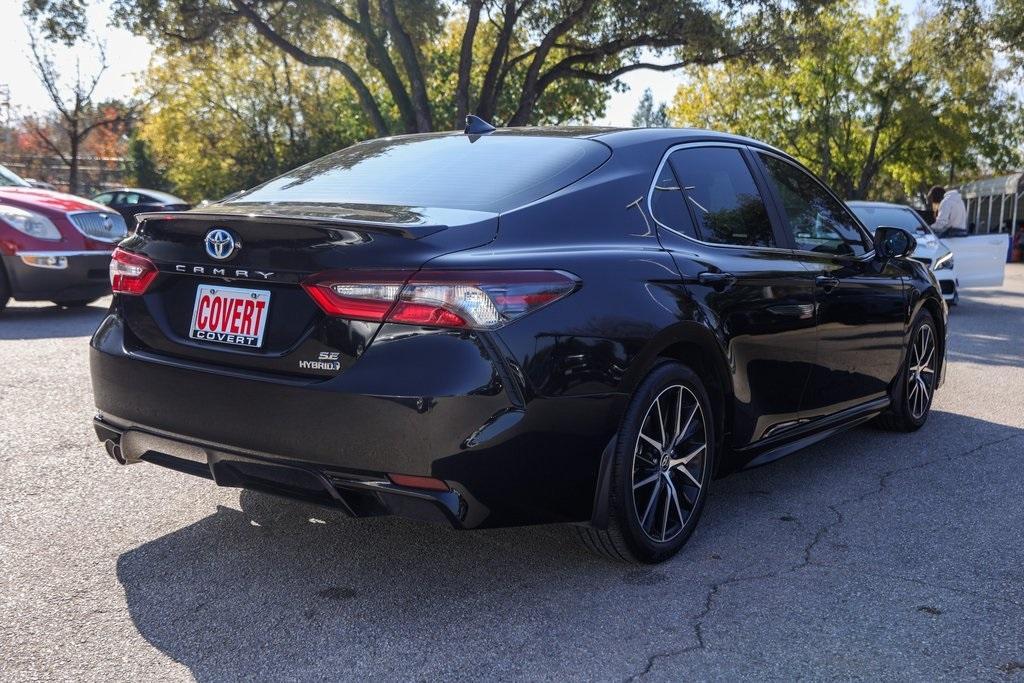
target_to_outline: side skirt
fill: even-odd
[[[766,464],[791,454],[841,432],[869,421],[883,412],[890,404],[890,398],[884,397],[843,411],[814,422],[801,429],[802,435],[788,434],[768,440],[782,443],[773,444],[759,443],[740,449],[735,449],[734,453],[742,460],[748,454],[753,456],[741,469],[746,469]]]

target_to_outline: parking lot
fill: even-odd
[[[544,527],[466,533],[397,519],[351,520],[327,510],[231,489],[151,466],[118,467],[105,454],[92,433],[86,340],[103,315],[106,299],[81,312],[14,303],[0,319],[0,678],[11,679],[482,679],[915,679],[1024,680],[1024,266],[1008,266],[1005,287],[971,293],[952,311],[948,378],[924,430],[904,436],[862,427],[783,460],[715,482],[703,522],[679,558],[649,569],[617,564],[586,554],[563,527]]]

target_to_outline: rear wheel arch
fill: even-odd
[[[716,435],[720,452],[723,444],[727,443],[727,435],[731,429],[731,406],[733,394],[731,375],[725,353],[713,332],[705,326],[695,322],[684,322],[664,330],[653,339],[634,363],[627,378],[629,382],[626,391],[631,395],[657,364],[667,359],[677,361],[690,368],[702,381],[708,393],[715,421]],[[716,467],[721,467],[724,459],[720,457],[716,462]]]

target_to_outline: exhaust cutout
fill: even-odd
[[[129,459],[123,450],[120,444],[108,438],[104,443],[104,446],[109,456],[121,465],[135,464],[142,461],[138,459]]]

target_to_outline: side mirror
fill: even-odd
[[[874,233],[874,247],[877,256],[884,260],[909,256],[917,248],[917,242],[914,236],[908,231],[899,227],[879,226]]]

